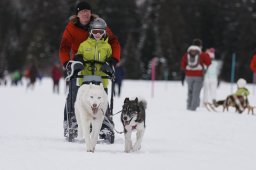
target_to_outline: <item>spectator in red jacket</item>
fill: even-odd
[[[256,81],[256,52],[255,52],[252,58],[250,63],[250,67],[253,73],[254,73],[253,76],[253,83],[255,83]]]
[[[33,64],[27,69],[25,77],[26,76],[28,79],[29,80],[27,85],[27,89],[31,88],[33,91],[36,81],[36,80],[39,76],[39,71],[35,63],[31,63]]]
[[[188,85],[188,90],[187,109],[190,110],[195,111],[199,105],[200,103],[200,94],[203,83],[203,78],[206,67],[210,65],[211,64],[211,60],[210,56],[206,53],[202,51],[202,41],[199,39],[195,39],[194,41],[193,39],[193,44],[188,48],[186,53],[183,56],[181,62],[181,68],[185,75],[185,78]]]
[[[71,17],[71,18],[64,31],[61,42],[60,46],[59,53],[60,60],[64,67],[64,68],[68,68],[68,62],[75,59],[75,54],[77,53],[80,43],[84,41],[88,38],[89,34],[89,28],[90,22],[94,20],[97,16],[92,14],[92,9],[90,4],[84,1],[81,1],[76,5],[75,10],[75,15]],[[68,128],[67,119],[67,114],[68,112],[72,114],[70,119],[72,123],[70,132],[76,137],[77,133],[77,125],[75,116],[74,111],[74,103],[76,98],[77,92],[79,87],[76,84],[76,79],[72,79],[69,83],[70,86],[65,108],[64,109],[64,136],[67,136],[67,126]],[[108,64],[115,65],[120,59],[120,50],[121,50],[119,42],[116,36],[114,35],[109,27],[107,26],[106,31],[108,38],[108,42],[112,49],[112,60]],[[66,104],[70,102],[72,104]]]
[[[52,72],[53,88],[53,93],[55,93],[59,94],[59,82],[62,76],[62,71],[59,64],[54,64],[54,66],[52,68]]]

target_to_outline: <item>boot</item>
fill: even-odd
[[[104,139],[106,141],[111,144],[114,143],[115,135],[113,130],[114,126],[113,122],[112,121],[108,121],[107,122],[106,117],[103,122],[99,136],[100,139]]]
[[[68,122],[66,121],[63,122],[64,133],[64,137],[68,137]]]

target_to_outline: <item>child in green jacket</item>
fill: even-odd
[[[84,64],[84,68],[77,74],[84,75],[93,75],[101,77],[110,75],[111,76],[115,74],[113,68],[117,62],[112,56],[112,50],[110,45],[108,42],[108,38],[106,33],[107,25],[104,20],[100,18],[97,18],[90,22],[90,28],[89,37],[84,41],[80,45],[77,53],[74,60],[79,61]],[[110,115],[109,106],[101,128],[100,134],[100,138],[109,140],[110,144],[114,142],[114,133],[113,128],[114,124]],[[107,93],[108,79],[102,77],[103,86]],[[78,83],[80,85],[84,82],[81,77]],[[85,61],[96,61],[93,65]],[[108,117],[108,120],[105,118]]]
[[[115,65],[117,61],[116,61],[111,57],[112,55],[112,50],[110,45],[108,42],[108,38],[106,34],[106,30],[107,26],[106,22],[102,19],[101,18],[97,18],[91,22],[90,27],[90,34],[88,38],[83,42],[79,46],[77,54],[82,54],[82,58],[85,63],[84,68],[80,73],[80,75],[92,75],[92,68],[90,64],[85,61],[91,60],[102,62],[102,63],[107,62],[109,64],[107,69],[112,69],[112,65]],[[97,64],[96,62],[95,67],[95,71],[94,75],[99,76],[107,76],[105,68],[102,68],[107,65]],[[108,83],[108,79],[102,79],[104,88],[107,89]],[[81,79],[79,83],[80,85],[83,81]]]
[[[247,81],[242,78],[240,78],[237,82],[237,86],[238,88],[236,92],[235,93],[236,96],[242,96],[247,97],[249,95],[249,91],[246,87]]]

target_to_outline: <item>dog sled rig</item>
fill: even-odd
[[[107,79],[111,80],[111,89],[110,104],[105,115],[104,119],[99,136],[100,138],[105,140],[111,144],[114,143],[115,136],[114,131],[114,124],[112,119],[113,113],[113,100],[114,90],[115,72],[114,67],[105,62],[101,62],[96,60],[87,60],[82,62],[78,61],[71,60],[70,63],[70,69],[68,69],[67,76],[65,79],[69,84],[69,88],[72,89],[72,84],[74,83],[69,82],[73,79],[78,79],[82,78],[82,84],[89,84],[91,83],[96,85],[100,85],[100,83],[103,83],[103,79]],[[70,105],[70,109],[66,111],[67,115],[68,126],[67,139],[70,143],[71,142],[77,137],[77,131],[75,135],[73,127],[72,126],[71,116],[74,115],[74,108],[72,105],[72,98],[70,102],[66,101],[67,102],[65,103]],[[99,76],[95,75],[96,69],[96,65],[98,65],[105,66],[104,71],[100,70],[102,72],[106,73],[106,76]],[[78,72],[84,69],[85,65],[89,65],[90,70],[92,74],[90,75],[78,75]],[[69,90],[70,93],[72,93],[72,90]],[[73,96],[72,94],[69,95]]]
[[[217,107],[222,106],[223,108],[223,113],[226,109],[226,111],[229,111],[229,107],[232,107],[236,109],[234,110],[240,114],[242,114],[246,109],[248,110],[248,114],[250,114],[254,115],[254,110],[256,107],[249,104],[248,98],[243,96],[230,95],[225,98],[227,99],[217,101],[215,100],[214,99],[213,103],[204,103],[204,105],[208,111],[212,111],[217,112],[216,108],[219,108]]]

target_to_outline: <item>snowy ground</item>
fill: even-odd
[[[77,141],[73,143],[67,142],[63,137],[63,130],[62,126],[63,118],[63,113],[65,98],[63,80],[61,83],[61,95],[52,94],[52,83],[50,79],[43,79],[43,82],[37,84],[34,90],[26,90],[24,86],[14,87],[8,86],[6,87],[0,86],[0,101],[1,105],[0,118],[0,170],[103,170],[128,170],[141,168],[147,170],[256,170],[256,116],[248,115],[245,113],[241,115],[236,113],[232,110],[228,112],[210,112],[201,107],[196,112],[186,111],[186,87],[181,86],[180,82],[155,82],[154,98],[152,98],[151,81],[132,81],[126,80],[124,84],[121,98],[115,98],[114,109],[114,113],[120,110],[125,97],[143,96],[148,102],[145,139],[144,137],[141,151],[133,153],[124,153],[124,139],[123,135],[116,134],[116,139],[114,144],[110,145],[101,143],[97,144],[95,153],[87,153],[85,150],[85,144]],[[222,83],[218,91],[218,99],[230,94],[230,84]],[[116,130],[121,130],[120,114],[115,117]],[[255,95],[250,95],[250,102],[255,105],[256,103]],[[248,86],[251,93],[254,91],[252,85]]]

